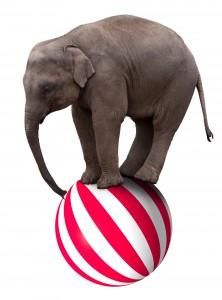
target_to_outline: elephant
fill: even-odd
[[[63,109],[71,105],[72,116],[80,141],[86,168],[81,177],[81,181],[86,184],[96,184],[100,189],[123,184],[123,176],[132,177],[154,184],[157,182],[165,161],[167,153],[174,135],[182,122],[196,87],[198,91],[203,115],[206,134],[210,142],[213,136],[208,123],[201,77],[193,55],[180,36],[170,28],[153,21],[130,15],[119,15],[106,18],[95,22],[82,25],[59,37],[36,44],[30,52],[23,80],[26,98],[25,109],[25,131],[28,142],[41,174],[53,191],[63,197],[67,192],[58,186],[48,170],[41,151],[38,134],[39,126],[49,113]],[[126,116],[135,121],[136,135],[125,161],[119,169],[118,147],[121,124]]]

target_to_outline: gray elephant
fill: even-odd
[[[60,37],[37,44],[32,50],[29,57],[23,81],[26,95],[25,116],[25,130],[29,144],[42,176],[51,188],[62,197],[67,192],[59,188],[46,167],[39,144],[38,133],[39,125],[49,113],[65,108],[72,104],[72,115],[81,144],[86,165],[86,169],[81,178],[82,182],[87,184],[97,183],[98,188],[105,188],[121,184],[123,180],[121,175],[130,176],[152,183],[157,182],[173,137],[181,122],[186,112],[195,89],[198,90],[202,108],[206,133],[209,142],[213,136],[208,124],[201,78],[193,56],[181,38],[172,30],[155,22],[132,16],[124,15],[107,18],[93,23],[80,26]],[[118,144],[121,124],[127,115],[136,123],[136,136],[126,159],[119,170],[118,161]]]

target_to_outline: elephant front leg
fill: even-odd
[[[97,153],[101,170],[101,176],[97,183],[98,188],[107,188],[111,186],[115,186],[123,183],[123,179],[120,173],[118,165],[118,147],[120,130],[121,120],[105,115],[105,114],[97,116],[97,114],[93,114],[93,122],[94,130],[96,141],[96,145]]]
[[[96,150],[96,146],[94,133],[93,129],[91,113],[81,108],[77,104],[76,106],[72,105],[72,112],[73,120],[77,130],[83,152],[84,158],[86,164],[86,168],[84,172],[81,177],[81,181],[86,184],[91,184],[96,183],[99,178],[101,174],[101,170],[98,161]]]

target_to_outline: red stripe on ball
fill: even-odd
[[[95,251],[88,242],[79,227],[72,210],[70,193],[71,195],[71,189],[66,196],[66,200],[64,206],[64,214],[67,230],[72,241],[74,245],[83,258],[96,270],[105,276],[111,279],[122,282],[130,283],[135,282],[135,280],[127,277],[119,273],[108,265],[108,264],[101,259],[101,258]],[[79,191],[80,197],[82,192]],[[88,195],[84,198],[88,199]]]
[[[90,215],[96,225],[101,232],[110,244],[116,251],[135,271],[144,276],[147,276],[149,273],[146,267],[141,259],[135,250],[115,222],[95,197],[81,181],[77,181],[77,189],[83,203],[86,209]]]
[[[140,228],[144,235],[152,253],[153,258],[154,262],[154,269],[158,265],[160,257],[160,245],[158,235],[156,231],[155,227],[150,217],[146,211],[134,195],[133,195],[123,186],[118,186],[116,187],[111,187],[108,189],[121,203],[124,206],[134,219]]]
[[[169,246],[171,238],[171,225],[169,216],[166,208],[161,199],[154,189],[153,189],[151,185],[142,181],[135,179],[135,182],[143,188],[146,192],[150,196],[157,207],[158,208],[163,220],[165,226],[166,232],[167,241],[166,242],[166,248],[164,256],[165,256]]]
[[[112,285],[101,282],[91,277],[81,270],[73,261],[68,254],[62,242],[62,241],[59,230],[58,221],[58,217],[61,204],[61,202],[57,211],[55,226],[56,237],[58,245],[62,254],[66,261],[73,270],[86,279],[94,283],[105,286],[120,286],[118,285]]]

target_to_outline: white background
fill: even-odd
[[[62,1],[50,0],[26,1],[1,0],[0,5],[0,140],[0,259],[0,299],[8,300],[21,299],[93,299],[140,299],[222,299],[222,258],[222,216],[221,163],[222,141],[221,137],[222,89],[222,1],[158,1],[100,1],[96,0]],[[199,100],[196,91],[184,120],[173,141],[163,170],[157,186],[165,196],[171,209],[173,220],[173,236],[169,251],[164,261],[156,271],[143,281],[127,287],[119,288],[106,288],[89,283],[74,273],[64,260],[58,249],[54,233],[54,220],[60,197],[51,191],[40,176],[25,137],[24,128],[24,108],[25,100],[22,79],[29,51],[35,43],[64,34],[76,26],[116,14],[133,14],[157,21],[171,27],[181,35],[194,54],[201,73],[206,97],[206,103],[210,126],[215,136],[213,143],[207,143]],[[52,174],[60,186],[67,189],[79,178],[84,169],[84,163],[79,142],[72,121],[70,108],[48,116],[40,130],[40,140],[45,159]],[[119,155],[121,163],[127,153],[135,133],[133,123],[127,118],[122,127]]]

